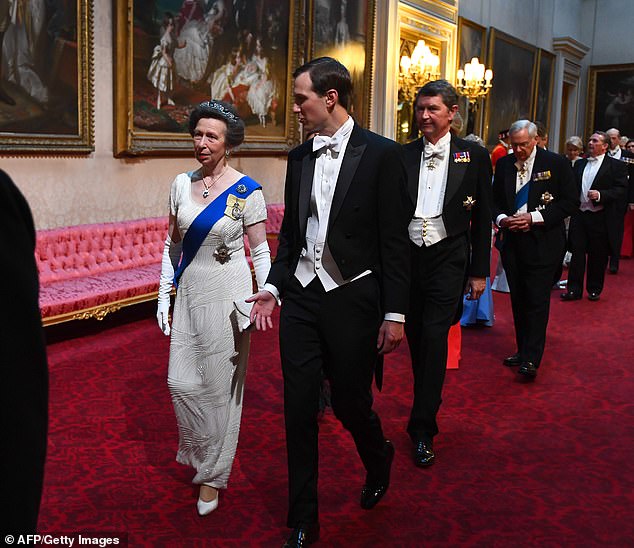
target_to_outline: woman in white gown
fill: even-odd
[[[256,42],[255,51],[251,59],[251,63],[257,68],[257,79],[252,83],[247,94],[247,101],[253,114],[257,115],[262,126],[266,127],[266,118],[272,103],[275,92],[274,84],[270,77],[267,57],[263,57],[263,50],[259,38]]]
[[[232,89],[232,84],[236,74],[240,71],[241,65],[241,58],[238,48],[233,48],[229,61],[217,69],[212,75],[210,89],[212,99],[223,100],[227,97],[234,103],[235,100]]]
[[[248,237],[258,287],[263,285],[270,267],[270,255],[265,232],[266,208],[260,185],[227,164],[230,150],[244,141],[244,124],[230,104],[211,100],[198,106],[191,114],[189,126],[194,142],[195,157],[201,165],[199,169],[178,175],[172,184],[170,194],[169,230],[164,252],[159,293],[157,317],[161,330],[167,335],[171,333],[168,381],[179,429],[178,462],[191,466],[197,470],[192,482],[200,486],[197,507],[200,515],[206,515],[218,507],[218,489],[226,489],[237,446],[250,335],[236,310],[244,308],[244,299],[252,294],[252,276],[245,254],[243,235]],[[173,279],[177,289],[171,331],[168,316]]]
[[[175,27],[174,18],[170,13],[166,13],[163,24],[164,31],[159,44],[154,48],[150,64],[147,75],[148,79],[157,90],[157,109],[161,109],[162,97],[165,96],[168,105],[175,105],[171,95],[174,88],[174,52],[177,46],[177,43],[174,31]]]
[[[201,82],[206,74],[213,48],[214,38],[223,33],[229,14],[225,0],[215,0],[205,14],[204,19],[191,19],[184,24],[179,35],[179,40],[185,44],[184,48],[176,50],[174,54],[177,75],[184,80],[193,83]]]

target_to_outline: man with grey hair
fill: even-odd
[[[626,164],[607,155],[609,138],[605,132],[595,131],[591,136],[588,143],[588,157],[577,162],[574,167],[574,173],[577,185],[577,194],[580,198],[580,206],[571,219],[569,231],[569,239],[572,256],[568,276],[567,291],[561,295],[562,300],[569,301],[581,299],[587,258],[586,288],[589,300],[598,301],[603,288],[609,250],[608,208],[625,200],[627,189],[627,173]]]
[[[549,312],[551,287],[565,247],[564,219],[575,211],[579,203],[570,164],[565,158],[537,146],[537,126],[528,120],[517,120],[509,129],[511,145],[514,153],[498,160],[493,183],[493,218],[500,229],[497,243],[509,285],[516,337],[517,352],[502,361],[506,366],[519,366],[518,373],[529,379],[535,378],[543,356]]]
[[[478,299],[484,290],[490,269],[491,207],[491,164],[487,151],[475,143],[457,138],[451,131],[458,110],[456,89],[444,79],[426,83],[419,91],[414,102],[415,121],[423,137],[404,146],[404,155],[409,193],[414,214],[409,223],[411,277],[410,296],[410,309],[406,317],[405,328],[410,350],[414,379],[414,400],[407,429],[413,444],[413,458],[416,466],[425,467],[434,463],[433,438],[439,433],[436,418],[440,406],[447,361],[449,328],[460,319],[463,294],[467,293],[469,299]]]
[[[624,227],[624,219],[628,204],[628,197],[624,195],[621,200],[612,203],[609,207],[606,215],[608,222],[608,235],[610,250],[610,256],[608,268],[609,273],[614,274],[618,273],[621,246],[622,246]],[[609,141],[609,145],[607,153],[611,158],[625,162],[628,168],[628,173],[630,192],[627,193],[632,195],[632,188],[634,185],[634,154],[620,148],[621,137],[620,130],[613,128],[606,131]]]

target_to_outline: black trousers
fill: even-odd
[[[373,401],[371,387],[377,355],[376,344],[382,318],[379,283],[374,275],[370,275],[326,293],[317,277],[304,289],[295,278],[291,281],[284,296],[280,319],[280,344],[284,384],[284,411],[286,430],[289,482],[289,501],[288,526],[316,523],[318,519],[318,424],[319,400],[322,371],[330,382],[332,407],[335,415],[352,435],[358,452],[366,470],[368,482],[379,481],[386,456],[384,437],[379,418],[372,410]]]
[[[516,338],[517,351],[522,360],[533,362],[536,367],[540,365],[544,351],[549,314],[551,291],[555,273],[561,263],[559,259],[561,252],[554,253],[552,262],[536,262],[534,256],[521,245],[521,240],[531,238],[530,233],[511,234],[504,247],[501,255],[509,286]]]
[[[569,237],[572,256],[569,270],[567,287],[569,292],[582,293],[584,277],[587,260],[586,291],[600,294],[603,288],[609,252],[608,232],[605,212],[602,210],[597,212],[580,212],[571,218]]]
[[[405,329],[411,356],[414,380],[414,399],[407,430],[413,441],[430,441],[438,432],[436,417],[442,400],[441,396],[446,370],[449,329],[456,320],[463,296],[469,255],[469,245],[466,233],[455,237],[447,238],[430,247],[411,245],[411,275],[410,310],[406,317]]]

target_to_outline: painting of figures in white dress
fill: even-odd
[[[92,150],[91,109],[91,71],[89,63],[92,32],[89,0],[0,0],[0,141],[2,150],[8,152],[43,152],[48,153],[62,151],[88,152]]]
[[[140,133],[163,133],[186,134],[189,114],[195,105],[211,98],[233,103],[246,125],[246,148],[254,144],[260,149],[267,142],[277,141],[285,146],[288,140],[288,100],[289,45],[293,43],[291,19],[293,2],[288,0],[133,0],[132,131]]]
[[[369,127],[370,121],[372,70],[372,60],[374,32],[374,0],[312,0],[312,19],[311,58],[329,56],[338,60],[348,68],[353,79],[353,99],[349,110],[360,126]]]

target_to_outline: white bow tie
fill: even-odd
[[[338,153],[341,149],[342,143],[342,135],[337,135],[332,137],[320,135],[316,135],[313,140],[313,151],[317,151],[326,148],[330,148],[334,152]]]
[[[433,145],[435,144],[427,143],[425,145],[424,152],[425,158],[429,158],[433,156],[439,159],[441,159],[444,157],[446,149],[445,145],[439,144]]]
[[[587,158],[587,161],[590,162],[594,162],[598,161],[598,158],[597,157],[593,157],[591,156]]]

